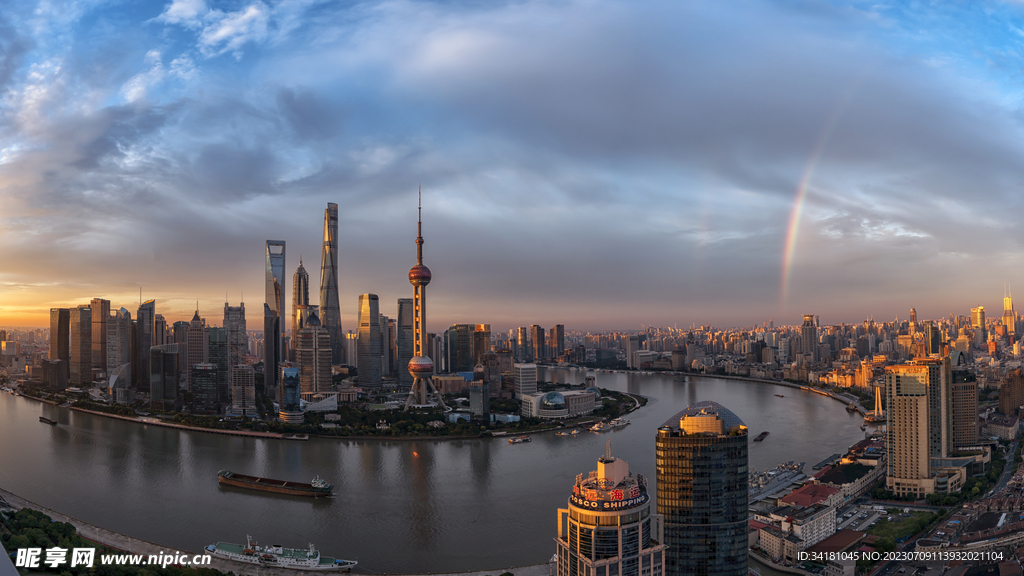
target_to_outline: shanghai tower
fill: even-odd
[[[337,257],[338,207],[336,203],[328,203],[325,213],[321,267],[319,315],[322,326],[326,328],[330,338],[333,365],[343,364],[345,360],[345,337],[342,330],[339,300]]]

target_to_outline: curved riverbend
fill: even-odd
[[[531,443],[511,445],[503,438],[463,440],[316,440],[293,442],[212,434],[141,425],[78,412],[2,394],[0,406],[0,487],[54,510],[113,531],[192,552],[214,541],[239,541],[249,534],[261,541],[300,547],[312,541],[328,554],[360,561],[360,571],[398,573],[449,572],[543,563],[552,555],[556,508],[564,507],[574,475],[591,470],[610,438],[613,453],[629,461],[632,470],[654,479],[654,430],[684,406],[703,399],[720,402],[741,417],[755,435],[764,429],[772,432],[764,442],[750,444],[750,467],[763,470],[788,460],[814,463],[862,438],[861,418],[828,397],[770,384],[698,377],[675,383],[669,375],[598,374],[598,386],[649,397],[648,405],[627,416],[633,424],[617,431],[566,438],[540,433]],[[317,473],[336,486],[335,497],[327,501],[273,496],[219,486],[216,475],[222,469],[307,482]],[[540,379],[580,384],[585,372],[545,368]],[[40,414],[59,422],[58,427],[39,424]]]

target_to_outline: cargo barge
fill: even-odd
[[[237,487],[289,495],[316,497],[329,497],[333,491],[333,486],[317,476],[309,484],[303,483],[263,478],[234,473],[223,469],[218,474],[218,479],[221,484]]]
[[[768,431],[764,431],[761,433],[756,437],[754,439],[755,442],[759,442],[763,441],[768,435],[769,433]]]
[[[40,416],[39,419],[40,422],[48,424],[52,426],[54,426],[58,424],[58,422],[42,416]]]

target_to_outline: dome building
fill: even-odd
[[[562,391],[530,394],[522,396],[521,416],[534,417],[546,419],[572,418],[592,413],[597,405],[598,394],[588,390]]]

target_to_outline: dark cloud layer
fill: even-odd
[[[395,1],[350,5],[281,2],[221,4],[76,5],[63,16],[41,19],[27,0],[0,25],[0,134],[11,135],[0,146],[0,237],[8,248],[1,260],[0,295],[17,299],[24,310],[106,294],[133,295],[141,285],[179,315],[197,298],[215,309],[224,291],[262,299],[263,240],[287,240],[289,277],[300,256],[315,276],[324,204],[340,204],[342,306],[350,327],[357,293],[377,292],[386,303],[409,294],[405,273],[412,262],[416,187],[423,183],[432,304],[439,325],[454,321],[631,328],[644,324],[746,324],[773,317],[784,323],[809,310],[839,321],[892,316],[914,306],[962,312],[1016,279],[1024,170],[1020,115],[992,71],[955,57],[957,35],[941,44],[912,36],[915,15],[846,3],[581,2],[439,3]],[[782,264],[794,201],[802,185],[807,187],[785,299]],[[13,287],[39,285],[38,305]],[[952,17],[933,6],[929,23]],[[1011,6],[995,6],[1013,18],[1021,15]]]

